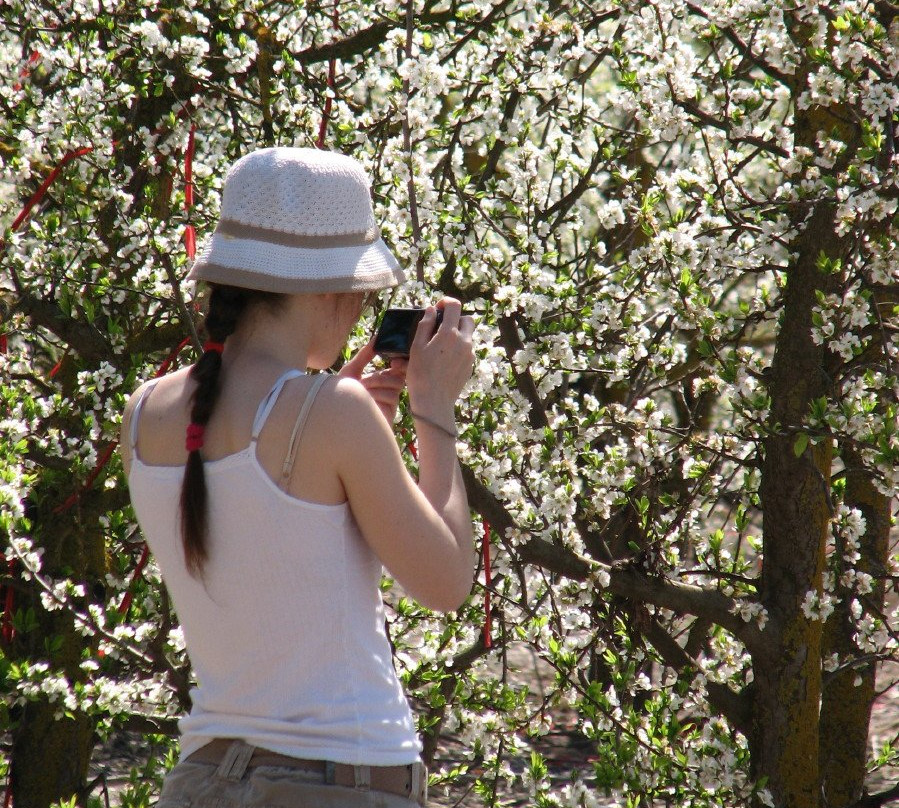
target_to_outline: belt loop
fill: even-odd
[[[328,785],[334,785],[336,780],[336,766],[333,761],[327,760],[325,762],[324,783]]]
[[[363,791],[368,791],[371,786],[371,767],[367,765],[357,765],[353,766],[354,772],[355,789]]]
[[[416,802],[421,806],[425,806],[427,801],[427,790],[428,782],[427,769],[421,761],[415,761],[411,766],[411,779],[409,799]]]
[[[247,768],[256,748],[240,740],[234,740],[227,750],[216,772],[216,776],[222,779],[235,782],[241,780]]]

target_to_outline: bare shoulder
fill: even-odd
[[[154,392],[147,402],[148,407],[153,402],[154,407],[182,403],[189,397],[189,393],[192,388],[189,378],[191,367],[189,366],[161,377],[157,380],[150,380],[140,387],[136,393],[142,391],[148,386],[155,383]]]
[[[371,396],[358,380],[336,376],[327,379],[319,393],[314,413],[319,426],[324,428],[335,438],[337,443],[353,443],[359,440],[369,438],[373,432],[390,431]]]
[[[123,456],[127,468],[130,463],[130,438],[131,422],[138,403],[147,396],[148,391],[153,387],[153,393],[144,403],[144,412],[151,409],[159,411],[172,407],[176,402],[181,403],[184,399],[190,368],[184,368],[170,375],[156,379],[151,379],[144,382],[131,394],[124,409],[120,432],[120,450]]]
[[[371,397],[359,380],[338,376],[331,376],[323,386],[320,394],[328,403],[330,408],[341,414],[346,413],[354,413],[358,414],[363,411],[370,411],[373,403]]]

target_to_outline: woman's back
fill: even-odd
[[[240,359],[223,373],[222,386],[214,417],[206,427],[203,450],[204,460],[216,460],[239,452],[249,446],[254,422],[259,406],[283,371],[283,366]],[[190,420],[190,394],[194,386],[186,369],[159,380],[143,405],[137,432],[141,459],[148,465],[183,467],[188,455],[181,441],[171,439],[175,435],[183,435]],[[333,440],[329,415],[334,409],[334,398],[340,396],[340,380],[335,379],[328,382],[317,395],[318,405],[311,410],[302,435],[302,445],[297,449],[315,462],[296,462],[286,492],[299,499],[326,504],[338,504],[346,501],[346,495],[328,449]],[[256,454],[260,464],[272,480],[279,481],[289,439],[315,376],[305,374],[287,380],[261,430]]]
[[[419,749],[412,718],[392,667],[379,588],[381,565],[360,535],[348,503],[307,502],[281,489],[275,476],[257,458],[256,437],[273,445],[286,432],[285,448],[295,424],[269,423],[277,412],[285,414],[300,405],[300,419],[309,414],[310,421],[300,425],[297,463],[314,473],[324,463],[312,462],[305,452],[317,442],[306,431],[317,408],[302,406],[314,396],[316,379],[292,371],[279,378],[268,396],[260,394],[243,447],[234,445],[244,431],[231,424],[221,429],[204,465],[209,505],[209,551],[201,578],[190,574],[184,564],[177,517],[183,466],[159,438],[179,416],[178,380],[164,388],[145,390],[132,415],[130,485],[134,506],[180,616],[199,687],[192,691],[193,709],[181,724],[183,757],[218,737],[240,737],[257,746],[296,757],[378,765],[406,764],[416,759]],[[239,422],[246,413],[239,406],[231,415]]]

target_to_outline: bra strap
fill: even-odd
[[[289,441],[287,453],[282,469],[280,487],[286,491],[292,472],[301,435],[315,399],[319,391],[329,376],[325,373],[321,373],[316,376],[308,393],[296,421]]]
[[[140,392],[139,397],[131,415],[129,427],[129,443],[132,456],[136,453],[136,448],[138,429],[138,423],[141,411],[146,399],[157,383],[159,379],[152,379]]]
[[[256,442],[263,427],[276,402],[285,383],[291,379],[307,375],[303,372],[295,369],[291,369],[284,372],[276,381],[267,395],[260,403],[254,419],[253,425],[251,443]]]

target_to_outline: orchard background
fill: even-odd
[[[190,669],[164,587],[143,548],[114,446],[124,400],[142,379],[196,357],[199,291],[184,283],[193,228],[201,240],[215,224],[224,167],[252,147],[317,144],[325,113],[324,144],[366,164],[385,238],[418,279],[403,293],[408,301],[452,293],[480,320],[478,362],[460,409],[460,452],[475,518],[488,524],[493,566],[479,571],[468,606],[444,618],[428,613],[386,586],[396,663],[415,704],[429,762],[455,737],[465,752],[459,767],[435,766],[433,790],[461,799],[472,782],[482,804],[498,805],[523,784],[539,806],[645,805],[831,807],[884,805],[890,794],[863,798],[865,769],[898,762],[896,745],[868,749],[868,727],[878,666],[897,655],[895,506],[899,445],[897,432],[899,7],[891,2],[597,0],[593,2],[314,2],[271,0],[6,0],[0,8],[0,223],[4,227],[0,279],[0,534],[4,547],[0,725],[14,808],[43,808],[58,800],[100,805],[87,771],[97,741],[124,730],[145,732],[157,753],[127,794],[128,806],[149,803],[175,751],[174,720],[189,704]],[[562,714],[572,717],[595,762],[559,788],[531,748]],[[539,701],[507,674],[508,654],[528,648],[555,673]]]

